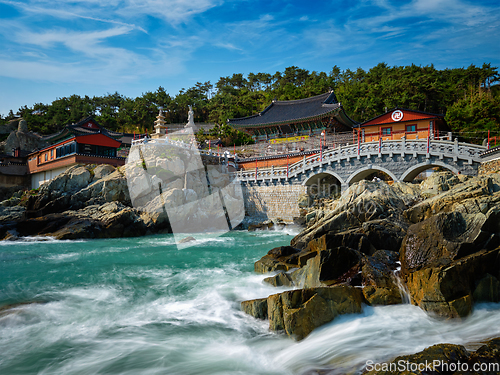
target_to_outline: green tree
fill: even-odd
[[[453,132],[460,134],[465,140],[477,143],[480,143],[487,135],[489,130],[492,136],[500,136],[500,101],[494,98],[489,94],[481,91],[473,94],[467,98],[461,99],[452,105],[448,110],[445,117]]]

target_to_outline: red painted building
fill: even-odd
[[[364,142],[377,141],[381,136],[383,140],[400,139],[405,136],[408,139],[425,139],[429,136],[433,139],[446,136],[450,129],[446,124],[444,119],[444,115],[435,114],[413,110],[396,108],[356,126]]]
[[[110,164],[114,166],[124,165],[125,158],[117,157],[117,149],[121,146],[121,142],[114,137],[121,136],[121,134],[111,132],[100,126],[91,116],[75,124],[67,126],[58,133],[45,137],[46,141],[51,143],[51,145],[28,155],[28,173],[31,177],[31,184],[32,188],[37,188],[44,183],[49,181],[75,164]]]

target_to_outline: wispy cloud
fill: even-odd
[[[8,0],[0,0],[0,3],[4,3],[34,14],[43,15],[66,19],[75,17],[92,19],[107,22],[120,22],[108,17],[109,15],[123,17],[127,19],[135,19],[142,16],[149,16],[163,19],[171,23],[176,24],[188,21],[194,15],[199,14],[219,5],[224,4],[222,0],[145,0],[138,1],[134,0],[108,0],[104,1],[96,0],[60,0],[56,2],[47,0],[29,0],[25,2],[20,2]]]
[[[299,2],[251,0],[98,0],[0,0],[1,9],[14,8],[11,16],[0,15],[0,47],[4,53],[0,57],[0,81],[4,77],[32,82],[63,83],[70,87],[75,83],[115,86],[119,84],[140,87],[146,82],[167,86],[176,80],[183,81],[181,87],[188,87],[190,80],[212,81],[235,72],[272,72],[293,65],[316,71],[329,71],[334,64],[344,68],[369,67],[383,61],[389,64],[434,64],[446,67],[472,63],[478,60],[500,65],[500,49],[496,36],[500,31],[500,5],[490,0],[360,0],[353,2]]]

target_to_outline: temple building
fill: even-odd
[[[117,156],[117,149],[121,146],[122,142],[116,138],[123,137],[123,134],[109,131],[98,124],[91,116],[75,124],[66,126],[58,133],[43,138],[52,145],[39,150],[34,151],[28,155],[28,173],[31,177],[31,187],[36,188],[54,178],[61,173],[67,170],[71,166],[78,164],[109,164],[115,166],[125,165],[125,158]]]
[[[361,141],[363,142],[378,141],[380,137],[384,140],[398,140],[404,137],[407,139],[425,139],[429,137],[433,139],[449,137],[448,133],[450,130],[444,119],[444,115],[430,113],[407,109],[397,108],[355,126],[360,133]]]
[[[337,99],[333,91],[327,93],[304,99],[285,101],[281,101],[273,100],[271,104],[261,112],[251,116],[241,118],[229,119],[227,123],[234,128],[252,134],[256,140],[262,140],[274,137],[282,137],[319,134],[324,131],[329,132],[341,132],[352,131],[352,129],[357,123],[348,117],[341,104]]]

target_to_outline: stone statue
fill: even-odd
[[[194,113],[191,105],[189,105],[188,118],[188,124],[187,122],[186,127],[194,127]]]

